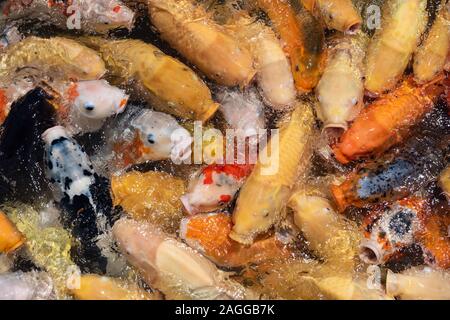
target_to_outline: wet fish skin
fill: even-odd
[[[246,179],[251,172],[253,165],[226,164],[222,165],[217,164],[213,164],[202,168],[194,178],[190,182],[188,192],[181,197],[182,202],[186,211],[190,214],[195,214],[207,212],[212,212],[228,205],[234,199],[235,195]]]
[[[7,78],[14,74],[16,71],[27,67],[40,69],[43,73],[49,72],[55,78],[82,80],[93,80],[101,78],[106,73],[105,63],[95,51],[86,47],[71,39],[61,37],[43,38],[30,36],[15,44],[8,47],[6,51],[0,56],[0,78]]]
[[[419,43],[420,37],[425,29],[427,19],[426,4],[426,0],[413,0],[409,1],[395,0],[393,1],[386,1],[382,13],[383,18],[381,28],[377,30],[369,45],[366,60],[366,70],[365,87],[368,92],[373,95],[379,95],[385,92],[393,89],[402,76],[413,53]]]
[[[0,190],[1,190],[0,199],[4,200],[9,199],[31,201],[40,197],[48,191],[47,183],[45,177],[45,171],[42,161],[44,153],[44,147],[40,139],[41,134],[47,129],[55,125],[56,117],[54,108],[46,100],[51,98],[43,89],[38,87],[25,95],[14,103],[8,116],[2,126],[2,132],[0,135],[0,179],[1,177]]]
[[[356,118],[363,106],[364,87],[363,83],[364,73],[364,64],[363,62],[368,39],[362,32],[352,36],[342,36],[331,41],[331,49],[329,49],[328,57],[324,72],[315,90],[319,103],[317,111],[319,117],[324,123],[324,128],[340,128],[346,131],[349,122]]]
[[[371,162],[367,162],[354,172],[349,175],[346,180],[340,185],[332,185],[331,190],[339,210],[342,211],[350,205],[358,206],[362,206],[382,200],[395,200],[406,196],[423,187],[428,183],[434,180],[445,165],[445,155],[435,138],[429,136],[422,138],[413,137],[407,143],[392,159],[390,155]]]
[[[310,142],[314,132],[314,118],[311,104],[303,102],[298,102],[288,121],[282,125],[278,134],[271,137],[271,139],[279,139],[279,146],[273,147],[269,155],[265,154],[267,159],[263,160],[261,154],[252,172],[241,189],[233,215],[234,225],[230,237],[234,240],[243,244],[252,244],[256,235],[266,231],[282,219],[282,212],[292,192],[293,187],[300,174],[305,172],[310,154]],[[267,152],[268,145],[262,152]]]
[[[42,138],[46,146],[45,161],[50,182],[53,186],[56,201],[58,201],[62,210],[62,223],[72,231],[73,236],[79,240],[79,246],[74,247],[74,261],[79,264],[83,271],[102,273],[106,272],[107,259],[102,254],[96,243],[99,236],[106,230],[101,230],[98,221],[102,215],[106,218],[106,225],[111,226],[113,221],[111,196],[109,194],[109,183],[106,178],[101,177],[96,174],[88,157],[74,139],[70,137],[63,127],[57,126],[49,129],[43,133]]]
[[[426,83],[443,72],[450,46],[450,4],[445,5],[443,1],[441,8],[426,38],[420,46],[416,50],[414,54],[414,62],[413,67],[415,79],[418,83]]]
[[[194,0],[149,0],[148,3],[150,19],[167,42],[207,76],[221,85],[246,87],[254,76],[256,71],[253,66],[253,59],[249,51],[231,36],[227,31],[212,20],[201,5],[196,5]]]
[[[365,237],[360,244],[360,256],[363,262],[374,264],[384,264],[402,249],[414,244],[418,241],[416,237],[422,227],[420,218],[423,216],[426,209],[426,203],[423,199],[413,198],[407,198],[395,202],[389,205],[385,208],[373,210],[370,215],[366,217],[363,228]]]
[[[214,264],[191,248],[173,238],[167,236],[152,224],[138,222],[124,217],[116,222],[113,228],[113,233],[118,243],[120,249],[125,255],[130,264],[137,268],[148,285],[160,290],[170,299],[212,299],[227,300],[234,299],[238,300],[254,298],[253,293],[248,289],[229,279],[217,269]]]
[[[192,151],[191,146],[193,140],[190,133],[183,127],[179,123],[175,118],[168,114],[148,109],[142,109],[138,107],[132,106],[123,116],[119,118],[106,130],[108,139],[107,153],[113,152],[112,166],[120,169],[148,161],[171,160],[175,163],[181,163],[187,159],[190,159]]]
[[[85,37],[76,39],[98,51],[106,63],[108,70],[118,83],[132,82],[135,93],[142,96],[149,104],[157,110],[187,119],[206,121],[217,111],[219,105],[212,100],[211,93],[209,89],[193,70],[179,61],[163,52],[151,44],[136,39],[108,40],[98,37]]]
[[[389,295],[395,296],[405,300],[450,300],[450,276],[447,271],[443,270],[434,269],[427,267],[414,267],[399,273],[395,273],[389,270],[388,271],[386,281],[386,290]]]

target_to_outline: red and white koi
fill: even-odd
[[[207,212],[211,212],[224,207],[230,203],[234,198],[237,192],[243,184],[250,173],[253,167],[252,165],[224,164],[225,165],[215,164],[207,166],[200,170],[197,174],[191,181],[186,194],[180,198],[186,210],[190,214],[194,214]]]

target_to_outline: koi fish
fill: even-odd
[[[120,206],[129,215],[135,220],[149,222],[159,226],[164,232],[175,233],[183,216],[182,211],[182,205],[180,198],[185,191],[185,185],[184,181],[169,174],[164,172],[150,171],[144,173],[137,171],[132,171],[120,174],[114,174],[111,178],[111,192],[114,206]]]
[[[267,230],[282,219],[283,215],[282,211],[291,194],[294,184],[302,172],[306,170],[306,163],[310,157],[309,144],[314,131],[314,118],[311,106],[306,103],[299,103],[288,121],[281,126],[279,133],[271,137],[271,141],[275,141],[275,145],[271,147],[270,154],[267,153],[270,142],[260,154],[257,162],[252,172],[241,189],[233,215],[234,226],[229,236],[234,240],[243,244],[252,244],[255,236]]]
[[[56,201],[60,203],[62,210],[62,221],[65,226],[71,229],[73,236],[80,241],[74,258],[83,270],[105,273],[107,261],[96,242],[106,231],[107,226],[112,224],[112,201],[110,196],[108,183],[94,172],[93,167],[87,155],[74,139],[60,126],[56,126],[47,130],[41,135],[45,145],[45,163],[47,167],[47,174],[52,185]]]
[[[419,217],[426,210],[424,200],[412,198],[397,201],[385,209],[375,210],[366,218],[364,225],[364,230],[365,238],[360,245],[360,257],[364,262],[374,264],[381,264],[387,261],[401,249],[416,243],[416,235],[422,228]]]
[[[288,258],[293,254],[285,245],[274,236],[264,239],[256,241],[249,247],[243,245],[229,238],[229,234],[232,228],[232,221],[231,216],[227,213],[210,213],[212,214],[197,215],[182,219],[180,230],[180,236],[188,245],[202,253],[217,264],[224,267],[233,267],[244,266],[250,264],[257,264],[267,260]]]
[[[18,248],[22,246],[25,241],[24,236],[19,232],[15,226],[9,219],[6,214],[0,211],[0,253],[8,253],[12,252]]]
[[[399,273],[395,273],[389,270],[388,270],[386,278],[386,290],[387,294],[406,300],[450,300],[450,276],[447,271],[441,270],[437,270],[427,267],[414,267]]]
[[[321,78],[316,88],[316,95],[319,101],[318,116],[324,123],[324,128],[340,128],[344,130],[348,129],[348,123],[356,118],[364,105],[363,98],[364,94],[363,75],[363,61],[365,54],[365,49],[367,42],[367,37],[362,32],[352,36],[345,36],[334,40],[331,48],[328,54],[328,60]]]
[[[213,263],[188,246],[166,235],[153,225],[148,223],[142,223],[124,218],[117,221],[113,228],[113,233],[118,243],[120,251],[125,255],[129,263],[138,269],[144,280],[148,285],[161,291],[170,299],[208,299],[231,300],[250,299],[254,296],[252,292],[227,277],[217,269]]]
[[[423,187],[428,183],[434,180],[445,165],[445,155],[443,150],[438,146],[438,142],[430,137],[422,137],[420,138],[412,138],[403,149],[394,153],[394,159],[388,159],[392,157],[387,156],[376,161],[366,163],[350,174],[342,184],[338,185],[331,185],[331,191],[340,212],[344,211],[347,207],[351,205],[359,207],[382,200],[393,200],[400,199],[407,196]]]
[[[179,124],[175,118],[167,114],[147,109],[131,108],[131,110],[111,126],[107,130],[108,141],[107,154],[110,149],[113,153],[112,166],[119,168],[124,168],[131,165],[143,163],[147,161],[154,161],[170,159],[175,163],[181,163],[190,158],[192,153],[191,146],[193,140],[190,133],[183,127]]]
[[[193,0],[149,0],[148,4],[150,17],[152,22],[166,41],[208,77],[220,84],[228,86],[246,86],[252,79],[256,72],[253,66],[253,59],[249,51],[239,44],[227,31],[212,20],[201,5],[196,6]]]
[[[354,33],[359,30],[362,24],[362,18],[353,4],[351,0],[292,0],[295,1],[300,1],[303,3],[304,7],[317,16],[321,18],[329,29],[333,29],[347,33]]]
[[[355,160],[375,154],[379,154],[391,147],[402,142],[409,133],[413,125],[417,124],[434,105],[434,103],[443,91],[443,88],[437,83],[432,83],[421,86],[414,85],[413,80],[409,78],[402,83],[400,87],[375,101],[364,109],[354,121],[348,130],[341,136],[340,140],[333,148],[336,159],[341,163],[345,164],[353,160]]]
[[[205,121],[212,117],[219,107],[212,99],[210,90],[192,69],[174,58],[165,54],[156,47],[143,41],[131,39],[115,40],[109,40],[98,37],[85,37],[76,39],[98,51],[106,62],[109,72],[120,82],[134,82],[133,90],[141,94],[150,105],[156,109],[182,118]]]
[[[252,165],[224,164],[213,164],[207,166],[200,170],[197,174],[191,181],[186,194],[180,198],[186,211],[190,214],[195,214],[205,212],[211,212],[226,206],[233,200],[237,192],[243,184],[250,173],[253,167]]]
[[[117,279],[91,274],[85,274],[80,277],[80,286],[71,290],[74,297],[78,300],[158,300],[158,294],[150,293],[133,284]]]
[[[382,13],[383,18],[381,23],[382,27],[376,31],[368,47],[366,61],[366,68],[365,87],[368,92],[373,95],[379,95],[394,88],[405,70],[415,50],[419,43],[421,34],[424,32],[427,20],[426,1],[422,0],[402,1],[404,0],[395,0],[393,1],[386,1]]]

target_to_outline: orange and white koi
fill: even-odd
[[[210,213],[212,214],[195,215],[182,220],[180,230],[180,236],[188,245],[202,253],[218,265],[225,267],[235,267],[247,265],[251,263],[260,263],[267,260],[288,258],[293,254],[285,245],[274,236],[256,241],[252,245],[248,246],[243,245],[229,238],[229,234],[232,228],[232,221],[231,216],[227,213]]]
[[[278,34],[284,44],[284,50],[290,60],[292,73],[297,91],[301,93],[310,92],[317,84],[323,71],[325,55],[324,52],[324,35],[323,30],[318,21],[308,12],[300,8],[298,3],[294,6],[287,2],[282,0],[257,0],[256,5],[266,13],[270,19],[275,30]]]

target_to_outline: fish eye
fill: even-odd
[[[358,99],[355,97],[354,99],[353,97],[351,101],[352,105],[356,105],[358,103]]]
[[[154,134],[150,133],[149,135],[148,133],[147,140],[150,144],[154,144],[155,143],[155,139]]]
[[[95,109],[95,105],[93,103],[89,102],[87,102],[86,104],[85,102],[84,108],[88,111],[93,111]]]

